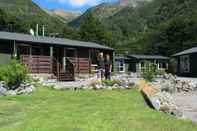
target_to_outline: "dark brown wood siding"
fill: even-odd
[[[182,56],[178,56],[177,59],[178,62],[177,67],[178,71],[177,69],[177,74],[178,76],[193,77],[197,77],[197,53],[192,53],[194,54],[188,54],[190,58],[190,72],[186,73],[181,73],[180,64],[180,57]]]
[[[89,73],[90,71],[90,62],[88,58],[73,57],[70,57],[69,59],[73,64],[75,69],[75,73],[83,74],[84,73]]]
[[[49,56],[37,56],[21,55],[21,61],[28,69],[31,73],[52,73],[52,58]]]

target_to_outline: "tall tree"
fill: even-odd
[[[4,11],[0,9],[0,28],[1,30],[6,28],[6,20],[7,16],[5,12]]]
[[[81,24],[79,31],[79,33],[81,37],[82,40],[96,42],[102,44],[111,45],[112,42],[111,41],[110,33],[108,32],[100,21],[91,14],[93,13],[88,13]]]

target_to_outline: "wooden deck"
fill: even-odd
[[[21,63],[23,63],[28,69],[31,73],[41,74],[42,73],[52,74],[57,77],[58,80],[61,81],[65,81],[74,80],[75,73],[76,74],[85,74],[90,73],[90,62],[88,58],[70,57],[66,59],[66,63],[67,65],[65,70],[63,70],[63,65],[56,59],[53,57],[47,56],[31,55],[33,56],[27,55],[21,55]]]

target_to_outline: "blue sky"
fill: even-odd
[[[113,2],[118,0],[32,0],[36,3],[43,8],[52,9],[63,9],[69,11],[74,11],[83,12],[89,8],[93,6],[97,5],[104,2]]]

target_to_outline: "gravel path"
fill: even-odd
[[[181,111],[182,109],[185,118],[188,119],[192,120],[192,121],[197,123],[197,91],[193,92],[185,93],[179,93],[173,94],[173,97],[175,101],[177,106],[178,106]]]

